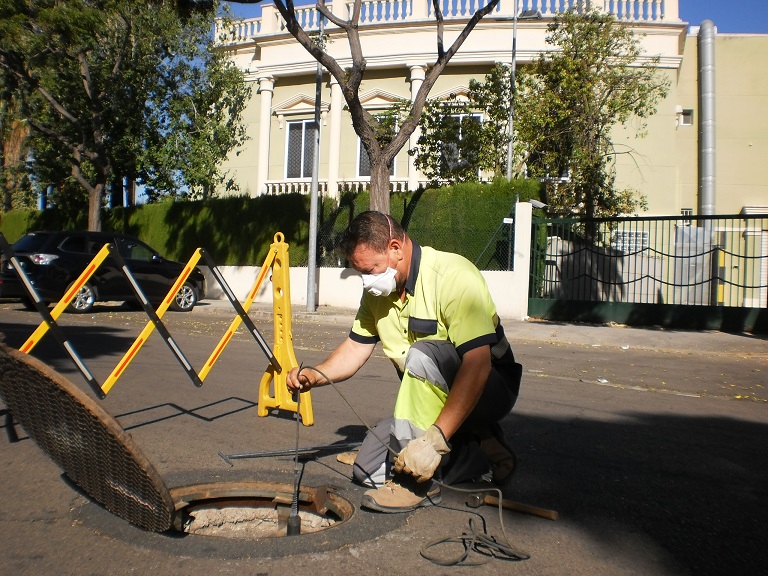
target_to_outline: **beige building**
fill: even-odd
[[[768,76],[763,73],[768,55],[768,35],[720,35],[707,23],[700,28],[679,20],[678,0],[502,0],[496,10],[480,22],[432,89],[431,99],[466,92],[470,78],[482,79],[495,63],[511,63],[514,9],[539,11],[541,19],[517,19],[516,65],[523,66],[549,47],[545,42],[547,24],[559,10],[590,5],[609,11],[641,33],[645,55],[660,57],[660,72],[671,79],[671,90],[648,123],[647,137],[637,139],[638,127],[631,124],[616,130],[615,143],[621,150],[633,149],[632,156],[622,155],[618,165],[618,185],[636,189],[648,198],[648,215],[674,215],[688,210],[695,214],[768,213],[768,98]],[[251,138],[242,152],[227,164],[244,192],[253,195],[309,191],[311,182],[316,63],[287,31],[274,5],[264,4],[261,17],[238,22],[232,38],[223,44],[256,88],[244,116]],[[359,98],[370,111],[383,110],[399,99],[409,99],[416,93],[436,52],[436,28],[430,0],[364,0],[360,28],[362,46],[368,67]],[[336,197],[340,190],[366,186],[368,165],[336,81],[324,72],[321,108],[319,186],[322,193]],[[451,43],[478,5],[478,0],[444,0],[445,42]],[[391,181],[393,190],[413,190],[425,181],[404,148],[397,156]],[[351,61],[346,36],[339,28],[329,24],[327,50],[343,66]],[[314,6],[296,8],[301,22],[307,31],[317,31],[319,21]],[[344,15],[350,3],[328,3],[335,14]]]

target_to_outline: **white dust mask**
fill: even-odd
[[[387,271],[377,274],[362,274],[363,288],[374,296],[389,296],[396,288],[396,270],[388,266]]]

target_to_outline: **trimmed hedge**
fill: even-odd
[[[277,196],[229,197],[199,202],[166,202],[104,211],[103,230],[119,231],[137,236],[171,259],[186,261],[197,247],[204,247],[218,265],[261,265],[277,231],[281,232],[290,247],[291,265],[307,265],[310,197],[297,193]],[[501,180],[490,184],[466,184],[391,195],[391,213],[420,244],[459,253],[474,261],[501,230],[503,218],[509,215],[517,193],[521,201],[540,197],[541,184],[534,180],[518,180],[511,183]],[[340,265],[334,249],[339,236],[355,215],[369,208],[369,196],[366,191],[357,194],[343,193],[338,204],[325,199],[319,211],[318,263],[325,265]],[[21,210],[2,214],[0,230],[11,243],[27,231],[83,228],[83,223],[63,222],[56,208],[43,211]]]

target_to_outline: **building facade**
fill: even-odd
[[[637,139],[639,127],[631,124],[616,129],[614,143],[634,153],[618,157],[617,186],[639,190],[648,200],[648,215],[768,212],[768,117],[762,113],[768,106],[768,76],[761,74],[768,51],[768,35],[719,35],[709,22],[694,27],[680,20],[677,0],[501,0],[495,11],[482,19],[431,90],[430,99],[465,93],[472,77],[481,81],[496,63],[511,64],[514,10],[539,12],[541,19],[517,18],[515,65],[523,66],[551,47],[546,44],[547,25],[557,13],[573,8],[599,7],[631,26],[639,34],[646,57],[660,57],[659,72],[670,79],[671,89],[648,122],[646,137]],[[259,18],[239,21],[222,46],[257,88],[244,114],[250,139],[243,150],[226,164],[245,193],[252,195],[310,191],[314,140],[315,86],[317,63],[288,32],[274,5],[264,4]],[[428,66],[436,59],[437,38],[431,0],[363,0],[359,32],[368,68],[360,90],[360,101],[374,114],[402,99],[411,99],[418,91]],[[338,83],[324,72],[321,99],[319,188],[322,194],[336,197],[341,190],[366,187],[370,166],[355,133]],[[450,44],[478,7],[478,0],[442,0],[445,42]],[[414,190],[425,181],[406,151],[416,143],[417,133],[396,158],[391,175],[392,190]],[[327,50],[343,67],[351,62],[346,35],[337,26],[326,24]],[[297,7],[297,16],[305,29],[316,33],[320,26],[315,6]],[[345,16],[352,3],[327,3],[335,15]]]

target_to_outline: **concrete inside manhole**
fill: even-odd
[[[286,536],[288,519],[292,512],[293,485],[262,482],[237,482],[233,483],[210,483],[171,489],[170,494],[175,507],[173,527],[176,531],[196,535],[244,539],[270,538]],[[298,515],[300,519],[300,534],[309,534],[330,528],[351,518],[354,508],[350,502],[336,493],[332,488],[325,486],[314,488],[301,486],[298,496]]]

